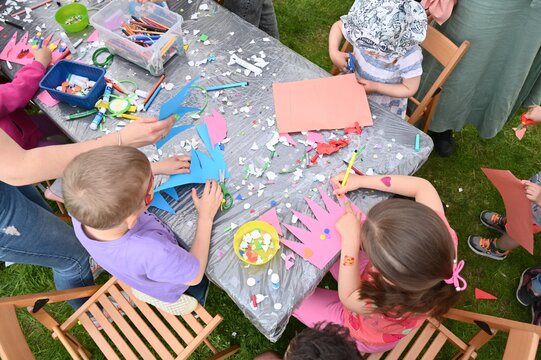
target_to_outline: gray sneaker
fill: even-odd
[[[506,232],[506,226],[507,220],[505,215],[501,215],[495,212],[485,210],[481,212],[480,217],[481,223],[485,226],[491,229],[499,232],[503,234]]]
[[[494,243],[497,238],[490,239],[486,238],[476,235],[470,235],[468,238],[468,245],[472,251],[479,255],[488,257],[497,260],[504,260],[509,252],[510,251],[501,251],[497,249]]]
[[[516,293],[516,298],[522,305],[527,306],[532,305],[539,297],[535,296],[531,288],[531,284],[533,279],[541,273],[541,267],[531,267],[524,270],[521,276],[518,287]]]

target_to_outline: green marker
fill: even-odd
[[[96,109],[92,109],[87,111],[75,113],[68,116],[66,116],[66,120],[74,120],[86,117],[94,114],[98,112],[98,110]]]

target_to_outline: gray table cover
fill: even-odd
[[[158,113],[161,104],[173,96],[188,79],[201,75],[198,85],[207,86],[244,81],[249,81],[249,87],[228,90],[223,94],[211,93],[209,103],[203,115],[209,114],[211,109],[222,109],[227,120],[229,142],[225,143],[224,156],[231,175],[226,185],[236,198],[239,193],[244,200],[236,200],[229,211],[219,212],[215,220],[207,272],[208,277],[231,297],[240,309],[269,340],[276,341],[282,334],[295,307],[316,288],[325,273],[300,257],[295,256],[295,265],[287,272],[279,253],[288,254],[292,251],[282,246],[277,255],[269,263],[259,266],[248,266],[238,259],[232,249],[234,230],[229,230],[233,224],[239,225],[258,218],[275,204],[281,222],[292,223],[292,209],[312,215],[303,197],[309,197],[322,204],[319,194],[315,190],[320,187],[330,194],[329,177],[346,169],[342,159],[348,159],[354,148],[366,148],[355,164],[361,171],[378,174],[413,174],[427,159],[434,145],[429,137],[401,119],[375,104],[370,104],[375,126],[363,130],[362,135],[350,135],[351,144],[337,153],[319,159],[316,165],[307,165],[304,145],[298,142],[307,139],[304,134],[295,134],[296,146],[276,145],[276,157],[270,159],[270,152],[266,145],[275,133],[272,83],[326,77],[328,73],[266,34],[209,0],[193,0],[190,5],[187,1],[169,2],[170,7],[184,16],[185,42],[190,45],[187,53],[175,57],[166,66],[166,82],[174,83],[175,89],[161,93],[146,115],[152,116]],[[182,186],[176,189],[181,197],[179,203],[165,196],[177,213],[173,215],[160,210],[156,212],[189,247],[193,239],[197,215],[189,194],[191,186]],[[78,110],[62,103],[49,108],[36,99],[41,108],[75,141],[82,141],[103,135],[88,128],[91,118],[67,122],[64,117]],[[158,78],[116,56],[107,74],[115,79],[127,79],[135,81],[142,90],[150,90]],[[239,65],[227,65],[232,51],[246,60],[255,55],[269,62],[260,77],[237,72]],[[171,154],[185,152],[180,143],[198,138],[194,128],[182,133],[165,145],[161,157],[153,145],[141,149],[151,158],[164,158]],[[56,4],[47,9],[41,8],[33,12],[34,23],[26,26],[32,37],[37,25],[47,24],[47,32],[56,29],[55,40],[59,33],[59,27],[53,20]],[[353,192],[350,197],[364,212],[376,203],[390,197],[387,193],[365,190]],[[270,166],[262,176],[246,175],[247,167],[262,168],[270,160]],[[15,29],[6,25],[0,37],[0,46],[4,46]],[[250,305],[252,293],[267,296],[255,311]],[[270,271],[280,274],[280,289],[271,289]],[[343,136],[343,131],[323,131],[325,140]],[[91,9],[100,8],[109,2],[81,1]],[[73,41],[91,34],[93,29],[89,28],[81,33],[68,35]],[[11,77],[21,67],[16,64],[11,72],[2,61],[2,70]],[[108,120],[106,124],[107,131],[116,131],[117,120]],[[197,40],[203,32],[209,36],[210,44],[206,45]],[[189,66],[208,58],[212,53],[216,60],[197,66]],[[420,152],[414,152],[415,134],[420,134]],[[195,94],[193,105],[202,104],[203,96]],[[257,280],[256,286],[249,287],[246,280],[251,277]],[[274,172],[277,176],[274,181],[268,181],[267,172]],[[89,62],[94,47],[81,60]],[[295,166],[302,170],[302,174],[289,172]],[[285,238],[296,239],[283,228]],[[201,4],[209,5],[207,10],[200,9]],[[259,150],[250,150],[255,142]],[[239,158],[245,158],[244,165],[239,164]],[[309,159],[316,153],[312,150],[308,155]],[[200,119],[195,121],[196,125],[202,123]],[[196,12],[198,19],[191,19]]]

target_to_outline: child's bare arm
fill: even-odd
[[[339,195],[356,189],[363,188],[378,190],[415,198],[416,201],[425,205],[437,212],[443,213],[444,211],[440,198],[436,190],[430,182],[424,179],[418,177],[397,175],[373,176],[366,176],[350,175],[346,185],[343,189],[340,184],[343,178],[344,174],[343,172],[331,178],[336,188],[335,194]]]
[[[195,237],[190,252],[194,256],[199,260],[199,271],[196,277],[185,285],[196,285],[200,283],[205,273],[207,264],[213,223],[214,218],[219,208],[222,201],[222,192],[218,183],[214,179],[210,183],[207,179],[201,198],[198,197],[195,189],[192,189],[192,198],[198,213],[197,227]]]
[[[340,46],[343,38],[342,29],[342,21],[338,20],[340,21],[335,22],[331,28],[329,36],[329,54],[330,58],[334,65],[338,67],[341,72],[347,71],[346,70],[347,65],[346,60],[349,56],[348,54],[340,51]]]
[[[407,98],[414,95],[417,91],[419,87],[421,78],[420,76],[407,79],[403,79],[402,83],[396,84],[387,84],[371,81],[364,79],[358,79],[358,82],[363,85],[367,93],[377,93],[393,97],[400,98]]]

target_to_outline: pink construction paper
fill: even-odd
[[[325,143],[323,136],[319,133],[313,132],[308,132],[307,135],[307,141],[313,142],[316,143]]]
[[[474,293],[475,293],[475,297],[477,300],[481,299],[492,300],[496,300],[497,298],[497,297],[489,293],[477,288],[475,288]]]
[[[223,115],[219,112],[213,109],[212,111],[212,115],[204,118],[204,122],[207,126],[208,131],[211,142],[213,146],[219,143],[225,139],[227,135],[227,126],[226,121]]]
[[[0,30],[1,32],[4,28],[5,27],[0,26]]]
[[[286,270],[290,270],[290,269],[294,264],[295,253],[293,252],[285,256],[285,258],[283,259],[285,263],[285,266]]]
[[[290,145],[296,146],[296,142],[294,140],[290,135],[289,133],[279,133],[280,138],[281,137],[285,137],[287,141]]]
[[[275,228],[277,232],[279,235],[283,235],[279,220],[278,219],[277,215],[276,208],[271,208],[271,209],[262,215],[260,216],[258,220],[263,221],[268,223]]]
[[[87,39],[86,41],[89,43],[91,43],[99,40],[99,34],[97,30],[95,30]]]
[[[325,205],[325,209],[309,198],[304,198],[315,217],[315,218],[293,210],[293,212],[306,228],[301,228],[287,224],[283,224],[300,242],[285,239],[281,239],[281,242],[303,258],[319,268],[322,269],[336,256],[341,249],[341,237],[336,229],[335,225],[337,221],[345,212],[345,202],[348,199],[344,196],[339,203],[334,202],[326,193],[319,189],[320,195]],[[354,211],[359,212],[360,210],[352,203]]]
[[[13,49],[16,44],[17,37],[17,33],[13,33],[12,37],[3,49],[1,53],[0,54],[0,60],[10,60],[7,55],[11,56],[11,53]]]
[[[531,203],[526,197],[524,190],[524,186],[509,170],[501,170],[480,168],[498,190],[502,197],[505,207],[507,219],[506,230],[508,234],[531,254],[533,255],[534,245],[533,236]]]
[[[49,91],[42,91],[37,97],[38,99],[48,107],[56,106],[59,102],[59,101],[51,97],[51,95],[47,92]]]
[[[333,76],[317,79],[273,84],[273,92],[277,125],[279,132],[297,132],[304,131],[341,129],[354,126],[356,121],[361,127],[373,125],[372,118],[365,90],[363,86],[357,83],[355,74],[347,74],[349,75]]]
[[[523,138],[527,129],[526,127],[521,128],[523,129],[517,130],[517,128],[513,128],[513,129],[515,132],[516,137],[520,140]]]

